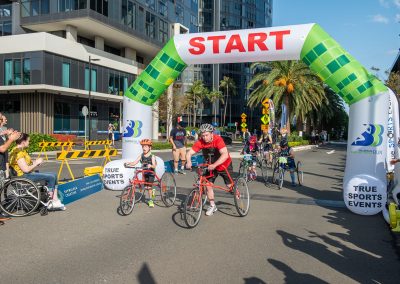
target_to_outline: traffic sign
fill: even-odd
[[[83,106],[81,111],[84,116],[87,116],[89,112],[88,109],[88,107],[87,106]]]
[[[242,120],[241,121],[245,123],[246,122],[246,118],[242,118]]]
[[[268,130],[268,125],[262,124],[261,127],[262,132],[264,130]]]
[[[268,108],[269,108],[269,103],[270,99],[268,98],[267,98],[263,100],[262,105]]]
[[[246,131],[246,128],[243,128],[241,129],[243,133],[244,132]]]
[[[242,117],[243,119],[247,117],[248,116],[244,113],[242,113],[241,115],[241,119]]]
[[[262,114],[269,114],[269,108],[264,107],[262,110]]]
[[[242,128],[246,128],[247,126],[247,124],[243,122],[241,125]]]
[[[261,122],[264,124],[268,124],[270,120],[269,115],[265,115],[261,117]]]

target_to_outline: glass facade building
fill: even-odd
[[[216,30],[226,30],[247,29],[269,27],[272,25],[272,8],[273,4],[272,0],[223,0],[219,1],[209,0],[199,0],[199,28],[200,32],[208,32]],[[228,101],[227,118],[227,123],[232,122],[240,122],[240,114],[245,112],[249,115],[248,122],[254,121],[254,125],[258,124],[256,112],[254,114],[246,107],[249,92],[246,87],[251,77],[249,68],[250,64],[234,63],[236,64],[204,65],[196,65],[194,71],[194,80],[203,80],[209,88],[218,89],[220,81],[225,75],[235,80],[237,96],[233,97],[231,101]],[[206,104],[204,113],[209,114],[206,118],[210,123],[213,119],[211,104]],[[223,113],[223,106],[221,106],[217,115],[222,119]]]

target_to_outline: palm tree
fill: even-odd
[[[208,98],[210,102],[211,102],[213,106],[214,118],[214,122],[217,122],[216,116],[217,114],[217,102],[221,102],[223,105],[224,101],[224,97],[221,91],[212,90],[208,95]]]
[[[226,91],[224,111],[223,122],[223,126],[225,126],[226,118],[227,104],[229,99],[230,105],[231,103],[231,97],[229,96],[234,96],[237,94],[236,90],[236,86],[235,81],[231,78],[227,76],[225,76],[224,75],[223,80],[220,81],[220,88],[224,89]],[[231,112],[230,115],[231,117]]]
[[[256,74],[248,84],[247,88],[254,88],[251,93],[249,98],[248,105],[252,107],[259,106],[264,99],[268,98],[272,98],[275,106],[285,104],[287,111],[287,122],[286,127],[290,135],[290,121],[294,114],[295,114],[304,121],[306,114],[313,109],[317,109],[325,98],[324,90],[322,81],[316,74],[311,71],[307,65],[300,61],[282,61],[278,62],[256,62],[251,65],[251,70]],[[290,110],[294,110],[292,115]]]
[[[197,105],[200,101],[202,104],[202,101],[206,96],[208,92],[208,89],[206,88],[201,80],[196,80],[186,93],[189,101],[192,102],[193,110],[193,127],[197,126],[196,125],[196,113]],[[202,115],[202,110],[201,112],[201,117]]]
[[[338,114],[342,112],[345,112],[344,103],[343,101],[329,86],[325,85],[325,98],[322,103],[318,108],[311,111],[308,115],[313,123],[319,130],[323,130],[329,124],[331,124],[331,120]]]

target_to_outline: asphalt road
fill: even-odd
[[[192,187],[193,177],[192,173],[177,176],[178,200],[175,207],[167,208],[159,206],[150,209],[145,203],[137,203],[132,214],[124,217],[118,214],[119,192],[105,190],[68,205],[65,212],[53,212],[46,216],[35,215],[11,220],[0,226],[1,243],[0,283],[398,283],[400,277],[398,244],[381,216],[361,216],[350,213],[343,205],[341,190],[346,148],[334,146],[296,152],[297,158],[304,162],[304,186],[292,188],[286,182],[284,189],[278,190],[275,186],[267,187],[257,181],[250,184],[251,202],[249,215],[243,218],[237,216],[231,194],[218,193],[216,199],[219,210],[212,218],[203,215],[198,226],[193,229],[186,229],[179,207],[180,202]],[[91,161],[81,161],[72,165],[75,175],[82,175],[83,167],[93,165]],[[41,169],[55,171],[60,166],[58,162],[50,161]],[[170,159],[170,153],[161,153],[161,157]],[[234,159],[234,170],[238,169],[238,159]]]

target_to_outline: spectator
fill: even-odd
[[[251,136],[251,134],[248,130],[247,127],[243,133],[243,137],[242,135],[243,141],[244,144],[248,141]]]
[[[43,163],[43,159],[39,158],[34,161],[33,162],[30,156],[25,149],[29,147],[29,135],[25,133],[21,133],[16,141],[16,146],[10,153],[10,164],[11,170],[18,176],[24,177],[33,181],[46,181],[47,185],[51,198],[51,200],[48,205],[48,209],[54,209],[65,210],[65,207],[58,198],[57,193],[57,174],[52,172],[43,172],[41,173],[33,171]]]
[[[109,122],[108,129],[108,140],[111,140],[112,142],[111,146],[112,145],[114,148],[115,140],[114,133],[115,129],[114,125],[110,123]]]
[[[12,143],[13,142],[18,139],[21,133],[17,132],[12,129],[5,129],[4,126],[4,122],[6,123],[7,120],[5,116],[0,113],[1,122],[0,123],[1,128],[0,133],[0,170],[3,170],[5,173],[7,178],[9,177],[9,173],[8,150]]]
[[[174,172],[175,174],[179,173],[181,174],[185,174],[184,169],[185,169],[186,159],[186,141],[187,143],[186,135],[186,131],[178,122],[176,126],[176,127],[171,130],[170,134],[170,138],[169,140],[172,145],[172,151],[174,162]],[[178,168],[179,160],[181,160],[181,168],[179,171]]]

